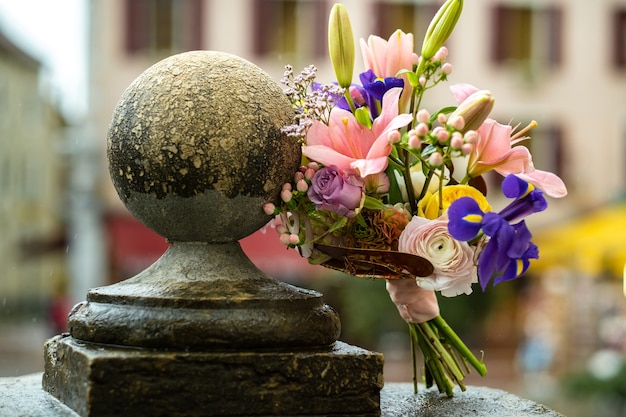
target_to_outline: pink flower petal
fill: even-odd
[[[362,159],[354,160],[350,165],[350,167],[358,171],[363,178],[369,175],[377,174],[383,172],[386,168],[388,164],[388,158],[386,155],[381,157],[375,158]]]
[[[375,136],[378,137],[392,130],[395,130],[405,126],[411,122],[412,116],[408,114],[404,114],[398,115],[398,102],[402,89],[400,88],[392,88],[387,91],[383,97],[383,106],[380,114],[374,121],[372,127],[372,131]]]
[[[567,196],[567,190],[563,181],[556,175],[549,172],[538,170],[531,171],[520,174],[516,174],[517,177],[532,184],[543,191],[549,196],[555,198],[561,198]]]
[[[302,147],[302,153],[310,159],[326,166],[335,165],[341,170],[345,172],[351,168],[351,164],[355,159],[338,152],[329,147],[321,145],[306,145]]]
[[[479,89],[470,84],[464,83],[459,83],[450,86],[450,89],[455,99],[459,104],[472,94],[480,90]]]

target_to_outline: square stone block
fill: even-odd
[[[383,356],[338,341],[329,349],[294,351],[236,351],[203,352],[161,351],[82,343],[69,336],[56,336],[46,343],[43,388],[82,416],[98,417],[119,416],[276,416],[296,416],[347,415],[380,416],[380,391],[383,386]]]

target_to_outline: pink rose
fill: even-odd
[[[336,166],[332,165],[327,167],[322,168],[316,172],[311,181],[311,186],[308,190],[307,194],[310,200],[315,203],[318,210],[327,210],[343,216],[351,218],[355,216],[361,206],[363,198],[363,184],[361,180],[354,176],[345,176],[340,173]]]
[[[472,291],[471,284],[477,281],[477,270],[474,260],[474,249],[466,242],[456,240],[448,233],[448,220],[429,220],[415,215],[399,237],[399,251],[414,254],[430,260],[434,267],[434,273],[427,277],[416,277],[417,285],[428,290],[440,291],[443,296],[450,297],[464,293],[469,295]]]

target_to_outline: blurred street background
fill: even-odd
[[[106,158],[106,134],[113,110],[126,87],[149,66],[174,53],[197,49],[227,51],[252,61],[279,81],[287,63],[297,70],[315,63],[322,83],[334,80],[326,50],[327,18],[332,0],[60,0],[0,0],[0,377],[43,371],[43,344],[47,338],[65,331],[67,314],[72,305],[84,299],[87,289],[128,279],[155,261],[168,248],[164,239],[142,226],[125,210],[110,182]],[[626,0],[466,0],[463,15],[447,45],[453,69],[449,83],[466,82],[492,91],[497,103],[491,116],[507,124],[538,122],[529,144],[536,168],[557,173],[568,185],[569,195],[563,200],[549,200],[550,210],[528,219],[541,255],[524,278],[466,296],[441,300],[441,313],[475,352],[483,352],[490,373],[483,379],[471,375],[469,383],[503,389],[545,404],[568,416],[626,416],[626,304],[624,293],[626,251]],[[385,378],[389,381],[411,381],[408,330],[389,301],[383,282],[357,279],[317,268],[281,246],[270,227],[241,241],[243,248],[257,266],[273,277],[322,292],[327,303],[340,311],[343,341],[385,353]],[[357,40],[374,33],[387,39],[397,27],[414,34],[417,52],[429,22],[441,1],[345,0]],[[425,105],[433,109],[455,102],[445,85]],[[364,70],[358,52],[355,73]],[[491,175],[486,180],[494,188],[498,179]]]

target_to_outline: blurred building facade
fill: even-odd
[[[465,2],[463,15],[447,45],[450,51],[449,60],[454,67],[449,83],[465,82],[491,90],[497,100],[493,114],[499,121],[525,124],[536,119],[540,126],[532,132],[531,148],[536,168],[558,173],[568,185],[569,196],[562,200],[550,200],[551,209],[529,220],[538,231],[613,202],[626,192],[626,16],[626,1],[606,0],[474,0]],[[107,127],[116,104],[126,87],[149,66],[172,54],[195,49],[218,50],[238,55],[255,63],[278,81],[287,63],[297,70],[311,64],[318,66],[320,82],[331,82],[333,77],[326,49],[327,17],[333,0],[90,0],[89,124],[95,133],[93,138],[105,153]],[[559,347],[562,362],[598,347],[593,329],[597,310],[590,280],[598,277],[581,277],[571,270],[549,267],[541,270],[546,277],[538,284],[541,295],[532,296],[519,312],[529,324],[542,317],[540,330],[516,329],[517,333],[561,335],[546,342]],[[373,33],[386,38],[397,28],[414,34],[417,53],[430,19],[441,2],[426,0],[345,0],[357,40]],[[99,191],[104,199],[109,235],[119,232],[111,243],[114,247],[131,235],[154,247],[146,256],[135,256],[137,269],[162,250],[158,237],[148,234],[140,238],[138,232],[114,226],[130,220],[112,187],[107,172],[103,172]],[[454,103],[445,86],[425,105],[433,109]],[[570,329],[568,319],[582,310],[586,317]],[[580,350],[571,343],[593,339]],[[114,275],[119,278],[133,271],[129,266]],[[120,259],[134,256],[131,248],[118,255]],[[357,52],[356,73],[363,68]],[[524,314],[525,308],[537,314]]]
[[[65,243],[64,220],[62,206],[64,198],[64,175],[66,168],[63,164],[60,148],[65,132],[66,122],[40,87],[40,63],[21,49],[0,31],[0,234],[0,307],[3,314],[24,314],[41,311],[41,307],[47,305],[55,293],[62,292],[67,278],[64,256]]]

